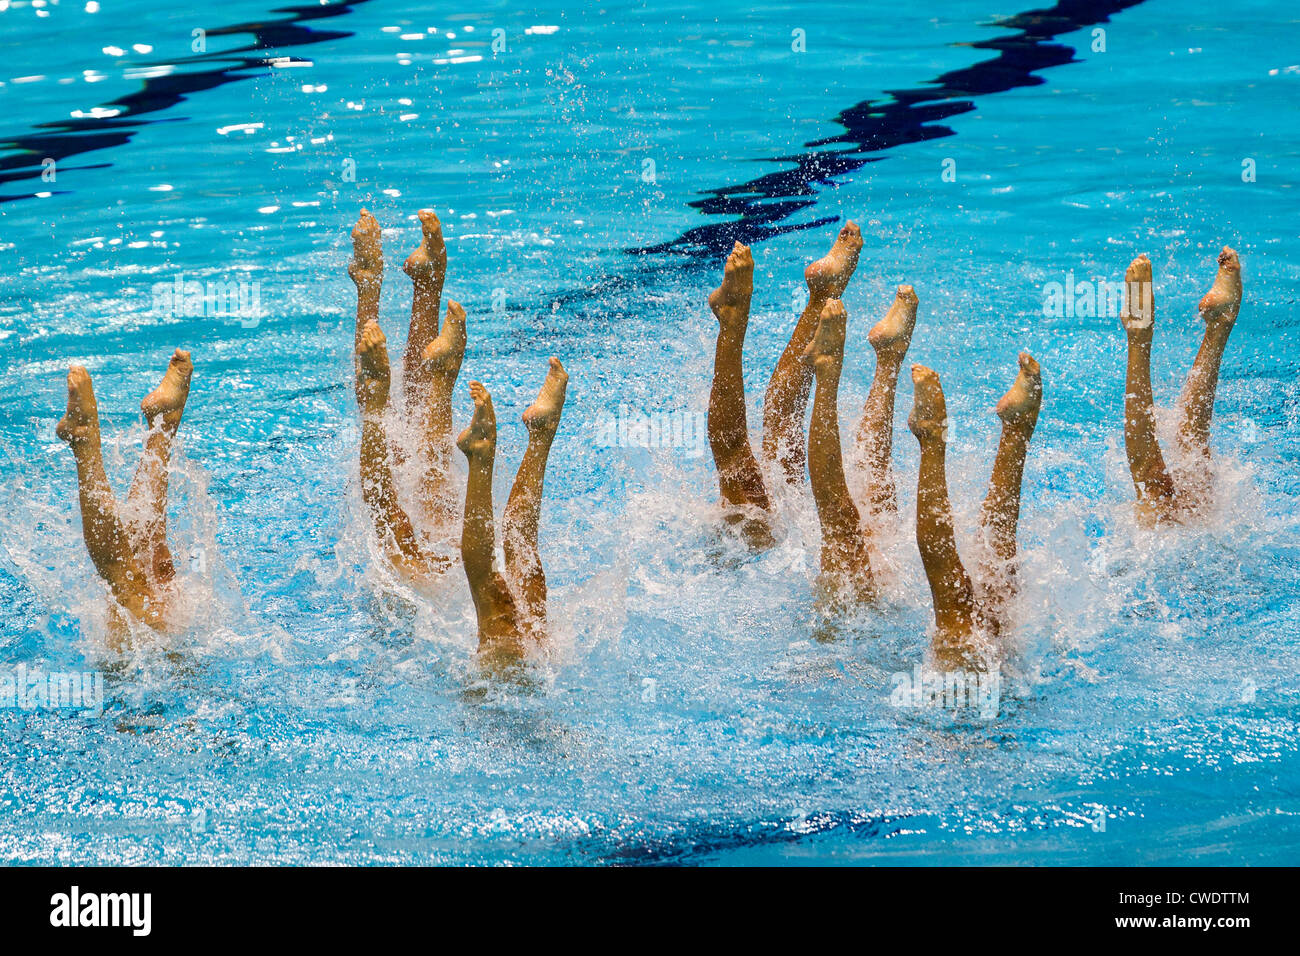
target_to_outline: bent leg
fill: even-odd
[[[1185,451],[1207,462],[1210,456],[1209,434],[1222,357],[1238,313],[1242,297],[1242,284],[1238,257],[1231,248],[1224,247],[1218,258],[1219,270],[1212,287],[1199,303],[1199,312],[1206,324],[1204,336],[1192,368],[1189,373],[1179,401],[1182,417],[1178,433],[1180,444]]]
[[[168,472],[171,444],[179,427],[189,390],[193,369],[190,353],[177,348],[160,384],[140,404],[150,430],[127,496],[127,509],[138,543],[137,552],[155,582],[164,583],[173,579],[175,574],[173,558],[166,540],[166,528],[168,493]]]
[[[1040,366],[1027,351],[1019,354],[1019,373],[1011,388],[998,403],[995,411],[1004,423],[990,480],[989,490],[981,511],[981,530],[990,553],[984,594],[989,606],[991,622],[1000,630],[1004,624],[1003,608],[1015,589],[1017,534],[1025,459],[1041,406],[1042,390]]]
[[[528,444],[515,478],[503,516],[503,545],[506,574],[516,594],[521,598],[531,626],[540,630],[544,628],[546,616],[547,587],[538,547],[539,520],[545,473],[550,448],[557,430],[566,395],[568,375],[557,358],[551,357],[547,375],[536,400],[522,415],[529,437]]]
[[[750,444],[745,403],[742,357],[752,294],[753,260],[749,247],[737,242],[726,262],[722,284],[709,295],[709,306],[720,324],[715,353],[715,366],[707,417],[707,430],[724,504],[740,508],[751,506],[765,512],[771,509],[761,473]],[[754,547],[771,545],[770,528],[742,512],[728,511],[727,522],[741,525],[741,531]]]
[[[779,463],[787,481],[800,482],[804,479],[805,457],[803,426],[813,375],[811,369],[800,360],[813,336],[818,320],[827,301],[841,297],[856,267],[862,244],[861,232],[852,220],[842,228],[829,254],[806,267],[805,277],[809,290],[809,302],[797,322],[790,340],[778,361],[765,392],[763,416],[763,451],[766,461]]]
[[[1137,494],[1139,515],[1142,520],[1157,520],[1172,516],[1176,495],[1155,432],[1154,407],[1150,373],[1150,363],[1154,324],[1154,306],[1151,265],[1146,255],[1139,255],[1126,270],[1125,312],[1122,321],[1128,340],[1128,353],[1125,395],[1125,446],[1131,474]]]
[[[461,544],[463,562],[476,611],[481,651],[502,652],[515,655],[523,651],[523,635],[514,599],[501,574],[494,569],[495,533],[493,516],[492,485],[496,440],[496,422],[490,394],[480,382],[471,382],[470,389],[475,405],[471,424],[459,436],[457,444],[468,460],[469,471],[464,509]]]
[[[860,601],[870,600],[874,592],[866,541],[859,526],[860,516],[849,492],[843,466],[838,417],[838,386],[841,374],[846,333],[847,316],[840,299],[831,299],[824,305],[815,333],[802,358],[815,374],[816,385],[808,446],[808,463],[812,489],[822,529],[821,570],[831,583],[848,585],[853,598]]]
[[[868,339],[877,355],[876,369],[857,434],[855,455],[866,471],[867,481],[867,508],[869,515],[897,514],[897,500],[891,465],[894,409],[897,382],[916,322],[918,300],[911,285],[899,285],[895,299],[885,317],[870,330]]]
[[[127,527],[119,515],[117,501],[108,480],[103,464],[97,406],[90,376],[83,366],[73,366],[67,375],[68,401],[66,413],[56,426],[56,434],[72,448],[77,468],[79,501],[84,541],[95,568],[108,585],[115,599],[134,616],[152,624],[159,620],[163,610],[152,602],[143,571],[132,550]]]
[[[938,375],[928,368],[913,364],[914,407],[909,419],[909,427],[919,440],[921,452],[918,480],[916,537],[934,602],[936,629],[933,646],[937,661],[945,667],[978,667],[972,640],[975,630],[975,607],[973,586],[957,551],[951,508],[946,483],[946,405]]]

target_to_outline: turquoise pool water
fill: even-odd
[[[1300,836],[1297,366],[1300,25],[1288,5],[1247,0],[1225,15],[1210,2],[1066,3],[1031,16],[966,0],[926,5],[610,4],[597,11],[497,3],[436,15],[384,1],[284,8],[240,0],[197,14],[137,2],[0,3],[0,673],[107,670],[103,715],[0,709],[0,858],[8,862],[1296,863]],[[718,545],[713,466],[702,446],[607,447],[610,421],[651,414],[690,426],[706,408],[714,323],[704,303],[732,235],[755,240],[757,292],[745,359],[752,410],[793,322],[803,267],[851,216],[867,241],[845,301],[852,320],[840,415],[854,429],[873,367],[864,336],[901,280],[915,284],[923,306],[911,356],[942,373],[956,432],[948,469],[960,535],[968,540],[997,438],[991,406],[1011,380],[1020,347],[1042,360],[1047,398],[1025,478],[1022,616],[996,717],[891,706],[892,674],[913,672],[925,650],[931,603],[910,531],[917,451],[904,425],[911,385],[900,389],[895,454],[904,525],[888,546],[883,607],[828,627],[810,612],[818,535],[810,498],[782,500],[783,543],[757,558]],[[470,310],[470,346],[462,376],[487,382],[503,422],[497,493],[502,502],[525,438],[517,419],[554,353],[572,373],[566,417],[551,460],[542,531],[555,646],[525,685],[488,680],[475,667],[473,610],[459,573],[433,598],[391,582],[369,554],[357,491],[347,230],[364,205],[383,223],[389,266],[383,321],[394,349],[402,343],[410,294],[397,266],[417,242],[416,208],[439,210],[451,252],[447,292]],[[173,489],[172,540],[194,600],[194,623],[173,649],[105,663],[100,588],[80,540],[71,455],[54,437],[69,363],[83,362],[95,377],[111,473],[124,491],[142,436],[137,407],[177,345],[193,350],[196,370]],[[1247,297],[1225,361],[1215,421],[1220,506],[1202,526],[1151,534],[1135,530],[1121,435],[1123,339],[1112,317],[1043,315],[1048,283],[1119,276],[1132,255],[1147,250],[1157,271],[1156,395],[1171,402],[1200,339],[1195,309],[1224,242],[1242,253]],[[249,283],[257,304],[241,317],[156,315],[152,288],[176,279]]]

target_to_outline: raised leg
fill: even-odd
[[[117,501],[108,480],[103,464],[97,406],[90,376],[83,366],[72,366],[67,376],[68,400],[66,413],[56,426],[56,434],[71,447],[76,464],[83,535],[87,550],[98,573],[107,583],[115,599],[132,615],[152,625],[160,622],[164,609],[154,596],[132,548],[128,529],[119,514]]]
[[[352,231],[353,255],[348,271],[357,289],[358,297],[354,341],[354,352],[359,352],[362,332],[369,322],[378,322],[379,302],[382,285],[383,265],[380,228],[373,215],[367,209],[362,209],[357,223]]]
[[[168,473],[171,445],[179,426],[189,390],[193,369],[190,353],[177,348],[159,386],[142,401],[141,408],[150,429],[128,493],[126,512],[136,545],[135,551],[155,582],[165,583],[176,576],[173,558],[166,540],[168,489]]]
[[[372,520],[375,532],[392,562],[406,572],[416,574],[426,569],[426,563],[409,517],[400,505],[393,476],[388,443],[383,421],[388,406],[391,376],[385,338],[377,323],[371,321],[362,330],[356,358],[356,398],[362,417],[360,461],[362,496]]]
[[[1144,521],[1162,520],[1172,516],[1176,503],[1176,495],[1155,432],[1153,395],[1150,377],[1150,364],[1154,327],[1154,306],[1151,263],[1145,254],[1135,258],[1126,271],[1125,311],[1121,319],[1128,338],[1128,354],[1125,396],[1125,445],[1131,474],[1137,494],[1139,518]]]
[[[951,508],[946,483],[946,405],[938,375],[928,368],[913,364],[914,407],[909,419],[909,427],[919,440],[921,453],[918,480],[917,509],[917,542],[933,598],[936,626],[933,647],[937,661],[944,667],[979,667],[972,641],[975,630],[975,606],[973,586],[957,551]]]
[[[847,315],[840,300],[836,298],[825,303],[813,337],[801,358],[815,375],[816,387],[808,443],[808,464],[812,488],[822,529],[821,571],[828,584],[841,594],[847,589],[856,601],[870,600],[874,591],[867,546],[859,524],[860,516],[849,492],[843,467],[838,417],[838,386],[842,369],[847,320]]]
[[[450,483],[450,457],[453,440],[452,396],[467,345],[466,312],[458,303],[449,299],[441,333],[426,346],[422,354],[421,373],[426,379],[424,404],[418,409],[421,459],[424,463],[421,494],[424,507],[437,526],[448,526],[454,518],[456,510],[456,494]]]
[[[502,575],[494,568],[495,536],[492,495],[492,485],[496,440],[496,422],[490,394],[480,382],[470,382],[470,389],[474,402],[474,413],[470,426],[459,435],[457,445],[466,456],[469,468],[461,540],[462,558],[476,611],[481,652],[521,654],[524,648],[520,616],[513,596]]]
[[[1015,589],[1017,534],[1024,464],[1041,405],[1042,389],[1040,366],[1027,351],[1019,354],[1019,373],[1011,388],[998,403],[995,411],[1004,423],[990,480],[989,490],[981,511],[981,528],[989,554],[984,593],[989,606],[991,623],[1000,630],[1005,622],[1003,608]]]
[[[856,442],[856,457],[865,470],[867,479],[867,509],[869,516],[897,513],[897,499],[891,466],[894,410],[897,382],[916,322],[918,299],[911,285],[899,285],[895,299],[885,317],[870,330],[868,338],[877,356],[875,372],[858,431]]]
[[[766,460],[779,463],[786,481],[803,482],[805,468],[804,421],[813,375],[812,371],[801,359],[814,334],[819,317],[827,301],[841,297],[856,267],[862,244],[860,229],[851,221],[841,230],[829,254],[806,267],[805,277],[809,290],[809,300],[772,374],[764,397],[763,452]]]
[[[503,516],[503,546],[506,574],[528,617],[530,625],[540,632],[544,628],[546,616],[547,585],[538,547],[539,520],[545,472],[550,449],[557,430],[566,395],[568,375],[556,357],[549,359],[549,370],[536,400],[522,415],[529,437],[529,441],[515,478]]]
[[[1239,311],[1242,295],[1240,265],[1236,252],[1225,246],[1218,258],[1218,272],[1212,287],[1199,303],[1199,311],[1206,324],[1204,336],[1192,368],[1188,375],[1179,402],[1182,416],[1178,432],[1179,443],[1189,459],[1197,458],[1207,462],[1210,457],[1209,434],[1222,357]]]
[[[403,381],[404,407],[407,415],[418,416],[426,405],[430,371],[424,364],[424,352],[438,335],[438,315],[447,266],[447,253],[439,219],[432,210],[422,209],[417,214],[422,230],[422,244],[406,259],[403,269],[413,282],[413,294],[410,327],[403,358]]]
[[[742,357],[752,295],[753,261],[749,247],[737,242],[726,262],[722,284],[709,295],[709,305],[720,325],[715,352],[715,370],[708,410],[707,431],[724,503],[738,510],[728,510],[725,520],[738,527],[752,547],[766,547],[772,543],[770,527],[763,519],[755,516],[754,511],[767,512],[770,506],[762,475],[750,445],[745,400]]]

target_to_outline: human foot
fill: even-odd
[[[890,359],[901,362],[909,346],[916,320],[918,299],[911,285],[900,285],[897,289],[895,299],[884,317],[868,332],[868,340],[877,353],[878,359]]]
[[[855,269],[863,243],[859,227],[850,220],[842,229],[828,254],[808,266],[805,271],[805,278],[811,292],[830,298],[841,297]]]
[[[1006,424],[1026,427],[1032,430],[1036,422],[1041,405],[1042,387],[1039,363],[1027,352],[1021,351],[1018,358],[1019,372],[1010,390],[1001,398],[996,407],[996,413]]]
[[[152,427],[156,418],[161,415],[166,428],[175,429],[179,424],[188,395],[193,369],[190,352],[176,348],[161,383],[141,403],[141,409],[149,426]]]
[[[1154,317],[1152,279],[1152,267],[1149,259],[1145,253],[1135,258],[1128,267],[1125,274],[1125,305],[1121,321],[1130,338],[1142,342],[1151,342],[1153,335]]]
[[[1230,330],[1237,317],[1242,297],[1242,287],[1239,257],[1230,247],[1224,246],[1218,258],[1219,269],[1210,291],[1199,302],[1199,313],[1209,326],[1219,327]]]
[[[83,366],[75,365],[69,369],[67,377],[68,400],[66,413],[56,425],[56,434],[62,440],[74,446],[99,440],[99,425],[97,406],[89,373]]]
[[[708,296],[709,306],[725,332],[734,327],[742,330],[748,318],[750,301],[752,296],[754,264],[750,248],[737,241],[725,264],[722,284]]]
[[[496,431],[496,422],[491,397],[487,389],[480,382],[472,381],[469,387],[474,403],[474,413],[470,424],[460,435],[457,440],[457,446],[469,459],[482,458],[491,459],[495,451]]]
[[[353,256],[348,269],[349,275],[358,286],[376,284],[381,280],[383,269],[381,231],[376,219],[368,210],[362,209],[358,220],[352,231],[353,249]]]
[[[448,300],[442,329],[438,336],[426,347],[422,355],[422,361],[428,371],[443,377],[448,386],[454,383],[462,364],[467,342],[466,313],[462,306],[453,300]]]
[[[447,263],[447,252],[439,219],[431,209],[422,209],[417,214],[422,229],[423,237],[420,246],[408,257],[403,267],[404,272],[417,284],[441,284],[445,279]]]
[[[947,421],[946,405],[939,377],[933,370],[915,363],[911,369],[912,380],[914,385],[914,404],[908,420],[909,428],[917,438],[923,442],[929,439],[945,440]]]
[[[539,433],[544,436],[553,436],[558,426],[566,395],[568,375],[557,357],[550,357],[549,362],[549,370],[536,400],[523,414],[522,419],[530,434]]]
[[[357,363],[356,392],[358,404],[364,414],[376,414],[382,411],[388,400],[390,381],[390,369],[385,336],[375,321],[368,321],[362,330],[359,339],[356,356]]]
[[[838,372],[842,366],[844,346],[846,337],[847,314],[839,298],[832,298],[826,302],[819,316],[817,326],[812,339],[802,354],[802,361],[813,368],[814,372],[819,376],[829,372]]]

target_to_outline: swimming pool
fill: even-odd
[[[283,9],[237,0],[202,16],[142,3],[1,2],[0,139],[0,665],[52,672],[107,670],[104,715],[0,709],[0,858],[8,862],[437,863],[1295,863],[1300,846],[1297,537],[1297,204],[1300,68],[1293,11],[1259,0],[1238,4],[1228,24],[1210,2],[1071,3],[997,26],[1011,11],[964,0],[850,16],[834,5],[614,3],[601,12],[497,3],[436,17],[381,0]],[[840,416],[855,428],[873,366],[864,336],[902,280],[922,299],[911,358],[941,372],[956,430],[948,470],[960,541],[968,541],[997,438],[992,408],[1026,347],[1043,362],[1046,399],[1024,481],[1022,618],[997,717],[891,706],[891,679],[921,664],[932,611],[911,531],[917,455],[900,394],[894,453],[903,511],[882,608],[827,625],[810,612],[819,533],[810,498],[781,500],[783,542],[757,558],[718,544],[713,464],[693,427],[706,407],[715,324],[704,302],[732,237],[754,242],[757,286],[744,366],[752,411],[794,320],[803,267],[851,216],[867,241],[845,303],[851,317]],[[552,353],[571,371],[568,408],[551,459],[542,529],[555,647],[523,683],[487,680],[474,664],[474,614],[460,573],[432,600],[393,583],[368,553],[357,489],[347,232],[362,205],[383,223],[389,267],[382,320],[394,347],[403,341],[410,294],[397,266],[418,241],[417,207],[439,210],[452,259],[446,291],[471,313],[464,372],[492,387],[500,419],[498,504],[525,443],[519,416]],[[173,495],[172,541],[195,599],[195,621],[176,648],[103,663],[101,592],[79,536],[72,458],[53,434],[71,361],[94,374],[111,474],[123,489],[143,432],[136,409],[177,345],[193,350],[196,370]],[[1225,361],[1214,430],[1221,505],[1203,526],[1147,534],[1134,528],[1121,428],[1124,341],[1116,318],[1042,314],[1047,284],[1119,275],[1137,251],[1151,253],[1160,303],[1153,376],[1158,401],[1172,401],[1200,338],[1195,309],[1224,242],[1242,253],[1247,297]],[[178,279],[247,283],[257,302],[240,315],[158,316],[152,289]],[[649,448],[610,424],[650,416],[678,424],[680,439]]]

